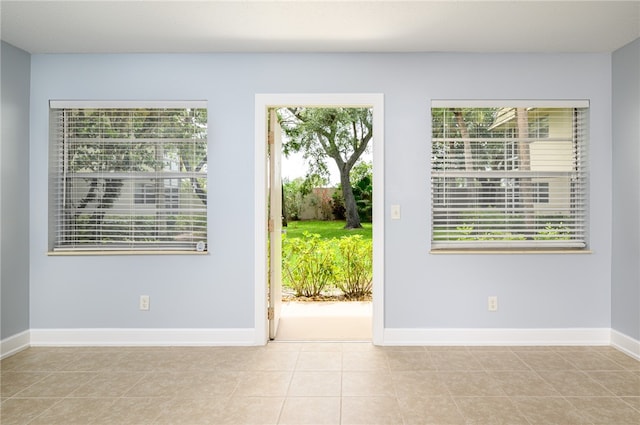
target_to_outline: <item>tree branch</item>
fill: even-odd
[[[371,140],[373,134],[371,130],[366,134],[358,146],[356,142],[357,146],[350,158],[348,159],[347,164],[351,169],[366,149],[370,140]]]
[[[206,191],[202,187],[200,183],[197,178],[191,176],[190,181],[194,192],[198,197],[201,202],[205,205],[207,205],[207,200]],[[192,171],[190,162],[185,158],[184,159],[181,155],[180,160],[184,169],[188,172]],[[206,156],[200,162],[195,170],[196,172],[200,171],[206,162]]]

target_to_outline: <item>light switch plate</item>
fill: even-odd
[[[401,218],[401,212],[400,205],[394,204],[395,205],[391,205],[391,219],[398,220]]]

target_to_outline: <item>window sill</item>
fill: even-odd
[[[103,250],[105,251],[96,250],[94,251],[55,251],[46,253],[49,256],[101,256],[146,255],[209,255],[208,251],[199,252],[195,251],[176,251],[178,250],[171,251],[169,250],[165,251],[143,250]]]
[[[456,255],[462,254],[485,255],[489,254],[512,255],[516,255],[545,254],[592,254],[593,250],[583,249],[576,249],[568,248],[566,249],[433,249],[429,251],[430,254],[441,255],[453,254]]]

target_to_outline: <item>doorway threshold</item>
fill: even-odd
[[[345,301],[329,302],[325,301],[313,302],[287,301],[283,303],[276,341],[372,341],[372,303],[368,301]]]

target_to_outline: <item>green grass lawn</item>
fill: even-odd
[[[350,230],[344,229],[345,223],[344,221],[293,221],[289,222],[287,227],[282,227],[286,232],[287,238],[302,238],[303,232],[307,231],[313,234],[320,234],[322,239],[339,238],[343,236],[358,235],[362,235],[365,240],[370,240],[372,237],[372,223],[362,223],[363,228]]]

